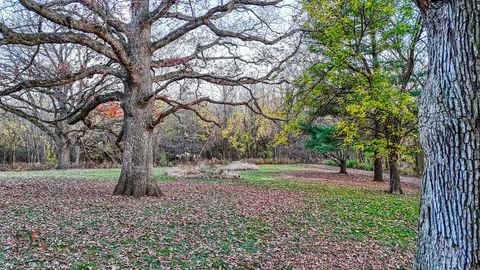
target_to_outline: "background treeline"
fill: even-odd
[[[304,138],[291,137],[287,142],[279,142],[283,130],[282,121],[276,118],[268,119],[244,107],[235,107],[224,105],[209,105],[204,108],[208,112],[209,123],[195,116],[195,112],[181,111],[168,118],[161,124],[161,128],[155,130],[155,142],[154,157],[156,166],[167,166],[181,162],[196,162],[207,159],[220,163],[225,163],[233,160],[244,159],[259,163],[317,162],[322,158],[321,154],[304,147]],[[3,169],[35,169],[55,167],[58,163],[59,149],[57,142],[41,129],[27,120],[5,111],[1,111],[0,132],[2,139],[0,143],[0,160]],[[107,109],[97,109],[95,118],[102,125],[96,125],[103,128],[94,129],[80,128],[65,133],[70,136],[68,150],[69,167],[90,167],[115,166],[119,164],[121,159],[121,149],[116,144],[117,136],[121,129],[121,113],[117,114],[115,110],[121,110],[117,104],[109,104]],[[276,114],[284,104],[279,97],[269,97],[270,102],[266,102],[271,108],[265,107],[265,114],[272,115]],[[278,103],[278,108],[273,106]]]
[[[337,157],[332,153],[331,144],[326,146],[329,152],[322,149],[325,145],[315,139],[310,130],[301,130],[289,131],[292,122],[280,121],[285,103],[280,97],[271,97],[270,108],[264,112],[272,116],[271,120],[244,107],[236,107],[220,105],[208,105],[208,111],[213,122],[206,122],[196,116],[194,112],[182,111],[167,119],[159,129],[155,130],[155,142],[154,157],[156,166],[169,166],[180,163],[194,163],[208,161],[214,163],[227,163],[233,160],[245,160],[255,163],[319,163],[338,166]],[[8,112],[2,111],[0,122],[0,161],[2,170],[42,169],[55,168],[58,164],[58,148],[54,139],[32,123]],[[110,104],[110,108],[96,111],[97,118],[104,123],[103,127],[108,126],[108,132],[104,129],[80,129],[76,131],[68,148],[69,168],[93,168],[119,166],[121,159],[121,150],[116,143],[118,133],[121,129],[121,125],[117,118],[121,117],[115,111],[120,109],[114,104]],[[374,166],[373,154],[367,151],[349,150],[345,163],[346,168],[354,168],[373,171]],[[418,174],[422,167],[420,155],[411,155],[402,159],[401,170],[403,174],[412,175]],[[309,127],[333,126],[335,120],[330,116],[318,117]]]

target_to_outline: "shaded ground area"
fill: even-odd
[[[327,183],[335,185],[360,188],[382,190],[388,190],[389,186],[389,180],[388,175],[384,175],[384,182],[376,182],[372,181],[373,177],[373,172],[351,169],[348,170],[348,174],[340,174],[337,167],[325,165],[311,165],[302,165],[311,170],[284,172],[275,174],[280,178],[287,179],[292,181],[309,182],[313,183],[318,182]],[[420,192],[421,179],[416,177],[409,177],[401,176],[402,188],[404,191],[408,191],[416,194]]]
[[[359,189],[350,189],[329,184],[296,182],[273,175],[274,173],[306,170],[296,166],[263,166],[261,171],[242,173],[241,180],[203,180],[175,181],[163,178],[160,184],[165,197],[134,199],[110,195],[115,183],[116,172],[102,174],[102,180],[94,180],[87,175],[82,179],[55,180],[38,175],[28,179],[22,174],[0,175],[0,265],[5,269],[409,269],[412,259],[418,203],[412,198],[386,195],[381,192]]]
[[[320,164],[303,164],[302,166],[306,168],[311,168],[317,170],[315,171],[324,172],[337,172],[338,174],[339,169],[337,168],[339,167]],[[357,176],[361,177],[362,180],[364,178],[362,177],[366,177],[370,180],[373,179],[373,171],[368,171],[356,169],[349,168],[347,173]],[[401,182],[407,184],[418,187],[418,188],[421,187],[421,178],[419,177],[407,176],[401,176]],[[388,182],[389,177],[388,173],[383,174],[385,181]]]

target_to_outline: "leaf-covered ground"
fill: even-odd
[[[394,269],[411,269],[418,207],[417,191],[408,189],[406,196],[389,196],[380,189],[367,189],[349,185],[350,177],[341,184],[343,175],[334,181],[297,181],[287,173],[311,172],[316,169],[297,166],[263,166],[260,171],[243,172],[240,180],[201,180],[175,181],[161,176],[161,168],[156,173],[165,196],[158,198],[143,198],[139,199],[111,196],[118,170],[84,170],[0,173],[0,263],[3,269]]]

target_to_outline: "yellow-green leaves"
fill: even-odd
[[[417,102],[415,98],[407,92],[402,91],[389,83],[385,76],[377,76],[373,89],[369,89],[357,87],[352,94],[348,95],[345,110],[346,115],[343,120],[336,126],[345,137],[344,143],[356,149],[374,152],[382,156],[386,156],[393,151],[401,155],[409,154],[417,150],[415,144],[408,143],[407,137],[415,136],[417,127],[417,119],[416,112]]]
[[[414,2],[407,0],[305,0],[303,6],[308,15],[307,25],[311,30],[308,41],[312,52],[318,55],[318,63],[313,63],[300,80],[296,105],[308,114],[307,120],[327,114],[333,115],[341,121],[337,125],[338,132],[342,134],[344,145],[360,150],[373,152],[378,155],[405,154],[415,150],[417,125],[416,114],[417,101],[409,92],[407,86],[417,84],[412,81],[408,71],[414,72],[414,63],[409,63],[409,58],[417,43],[420,24],[414,9]],[[322,114],[318,111],[329,110]]]

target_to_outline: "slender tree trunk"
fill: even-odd
[[[363,151],[357,151],[358,158],[361,163],[365,163],[365,155]]]
[[[389,158],[388,160],[390,169],[389,174],[390,172],[390,184],[389,193],[394,194],[403,194],[401,187],[400,175],[398,169],[398,155],[394,154],[392,154]]]
[[[347,161],[345,160],[340,160],[339,163],[340,170],[339,173],[343,174],[347,174]]]
[[[429,76],[427,85],[421,96],[420,105],[420,138],[425,155],[425,164],[416,257],[414,268],[418,270],[430,269],[467,270],[480,269],[480,145],[479,141],[480,123],[479,113],[480,103],[479,79],[480,69],[480,1],[458,0],[456,1],[431,1],[430,7],[426,12],[426,20],[429,43],[428,47],[429,61]]]
[[[14,143],[12,145],[12,164],[15,165],[16,163],[16,143],[14,140]]]
[[[79,145],[77,143],[75,146],[75,163],[77,166],[80,162],[80,150],[81,150]]]
[[[27,141],[26,147],[26,151],[27,151],[26,155],[27,159],[26,162],[30,164],[31,162],[30,147],[30,145]]]
[[[129,80],[125,84],[125,97],[121,104],[124,111],[123,138],[123,146],[121,175],[114,191],[114,195],[141,196],[160,196],[161,192],[155,180],[153,173],[153,134],[154,128],[152,124],[155,109],[153,100],[145,101],[144,97],[152,93],[152,77],[150,68],[151,66],[152,55],[150,49],[150,44],[151,30],[149,25],[145,24],[144,18],[149,14],[149,1],[132,2],[132,21],[130,24],[132,31],[128,33],[129,45],[129,54],[133,67]]]
[[[40,146],[37,150],[37,161],[38,163],[42,163],[43,159],[42,161],[42,150],[43,152],[43,158],[44,156],[44,152],[45,146],[43,142],[40,149]]]
[[[415,162],[415,171],[418,176],[419,176],[423,173],[424,167],[424,155],[422,151],[417,157],[416,155]]]
[[[375,157],[374,160],[374,172],[373,181],[382,182],[384,181],[383,176],[383,168],[382,159],[378,157]]]
[[[70,167],[70,145],[67,141],[63,139],[59,139],[56,143],[57,161],[56,169],[60,170],[67,169]]]

